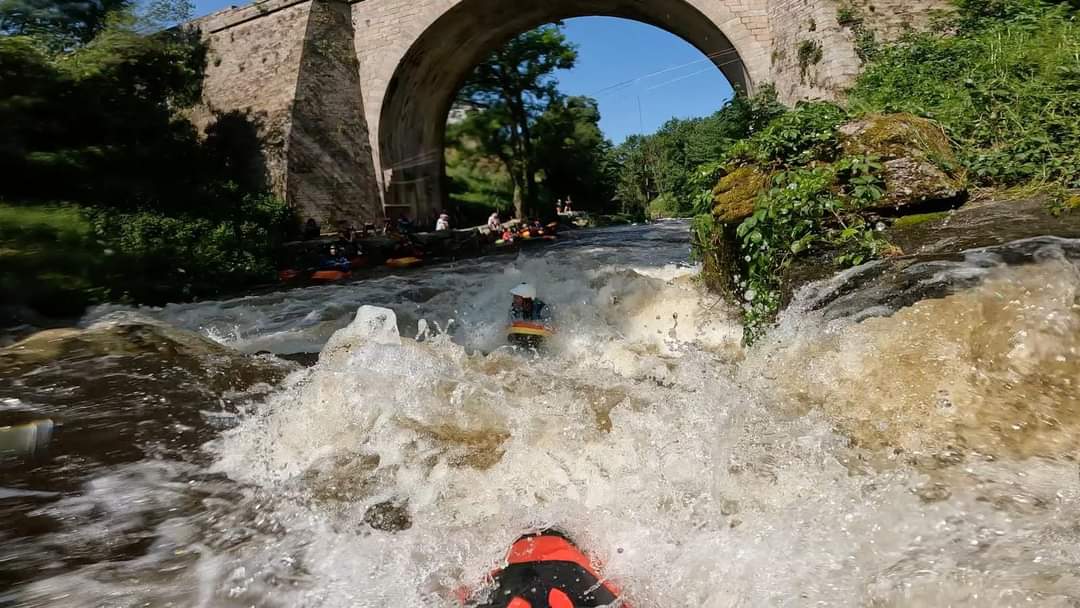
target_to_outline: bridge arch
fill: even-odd
[[[447,117],[454,97],[471,70],[491,52],[516,35],[546,23],[581,16],[606,16],[630,19],[658,27],[685,40],[710,58],[737,90],[752,92],[757,83],[767,82],[770,67],[767,50],[771,40],[765,3],[745,0],[552,0],[524,3],[501,0],[418,0],[405,24],[400,15],[392,16],[399,28],[393,34],[395,45],[379,39],[378,54],[367,55],[360,47],[361,73],[365,74],[364,98],[386,214],[425,217],[445,203],[444,135]],[[361,11],[354,13],[359,48],[364,29],[377,31],[384,16],[377,12],[380,3],[367,1],[356,5]],[[373,11],[364,15],[365,5]]]

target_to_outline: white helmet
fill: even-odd
[[[527,283],[522,283],[511,291],[512,295],[531,300],[536,299],[537,295],[536,288]]]

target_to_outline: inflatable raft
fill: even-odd
[[[351,277],[351,272],[348,272],[336,270],[315,271],[311,276],[311,280],[318,282],[335,282],[347,279]]]
[[[423,263],[423,259],[416,257],[404,257],[400,258],[393,258],[386,261],[386,266],[393,268],[409,268],[417,266]]]

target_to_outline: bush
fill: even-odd
[[[861,111],[911,112],[943,123],[961,148],[961,161],[977,184],[1010,186],[1034,180],[1060,182],[1069,187],[1080,187],[1080,30],[1076,9],[1062,3],[1025,0],[962,1],[956,36],[945,37],[928,34],[912,35],[896,45],[881,49],[866,69],[850,96],[851,107]]]
[[[690,210],[680,203],[673,195],[665,193],[650,202],[646,210],[646,216],[650,219],[659,219],[683,217],[689,214]]]
[[[836,167],[828,165],[793,169],[775,174],[770,189],[760,196],[753,215],[739,225],[737,231],[741,251],[746,260],[746,280],[740,287],[746,301],[744,318],[748,343],[757,338],[780,307],[782,273],[795,257],[821,246],[837,252],[836,263],[841,266],[855,266],[873,258],[887,245],[857,213],[864,199],[844,195],[841,185],[846,178],[858,180],[852,188],[868,188],[874,169],[864,160],[847,160]],[[860,190],[861,197],[875,196]]]
[[[827,102],[802,102],[794,109],[777,117],[761,131],[730,152],[733,159],[781,167],[803,166],[815,161],[830,161],[835,159],[839,152],[838,129],[847,118],[846,112],[837,105]]]
[[[179,112],[199,100],[206,49],[197,32],[151,26],[134,18],[130,3],[111,3],[114,9],[85,36],[50,38],[42,34],[0,36],[0,173],[0,197],[13,203],[0,208],[0,237],[4,266],[0,274],[6,301],[28,305],[48,313],[74,315],[86,304],[112,298],[149,303],[222,293],[273,277],[275,250],[294,223],[283,204],[266,195],[266,160],[260,152],[258,123],[248,114],[236,112],[219,115],[203,139]]]
[[[0,304],[29,306],[46,314],[65,317],[79,315],[86,305],[102,300],[106,294],[100,283],[101,267],[106,261],[106,249],[96,241],[92,226],[77,207],[57,204],[31,207],[0,204]]]
[[[171,299],[210,296],[273,279],[275,274],[274,256],[288,227],[294,223],[291,213],[283,203],[269,196],[245,196],[231,218],[166,215],[152,211],[124,212],[94,210],[89,212],[97,238],[115,248],[118,257],[125,262],[122,268],[113,267],[105,282],[111,287],[110,295],[115,298],[153,303],[163,303]]]

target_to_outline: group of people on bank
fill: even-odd
[[[513,224],[503,224],[498,212],[494,212],[489,218],[487,225],[489,237],[498,244],[511,244],[520,239],[531,239],[547,237],[551,238],[555,236],[558,230],[558,222],[552,222],[545,225],[537,218]]]

